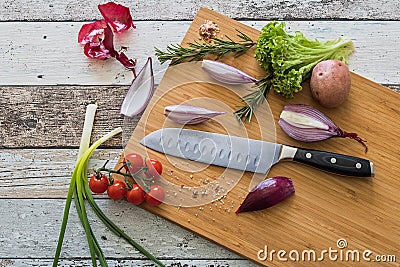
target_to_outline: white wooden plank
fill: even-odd
[[[132,133],[127,129],[133,129],[140,117],[124,118],[120,113],[121,104],[129,86],[64,86],[22,86],[0,87],[0,147],[16,148],[21,147],[79,147],[86,107],[90,102],[98,105],[91,138],[93,142],[112,129],[120,126],[124,128],[124,134],[116,136],[102,145],[107,146],[121,147],[125,139],[121,137]]]
[[[44,149],[40,150],[28,149],[20,150],[0,150],[0,198],[65,198],[67,194],[71,174],[75,165],[77,154],[77,149],[72,150],[68,149]],[[90,161],[89,168],[90,170],[101,167],[107,160],[110,160],[108,166],[113,169],[121,154],[123,149],[97,149],[94,153]]]
[[[236,259],[231,260],[227,259],[213,260],[187,260],[176,259],[172,260],[164,260],[163,263],[170,267],[233,267],[237,266],[244,267],[250,267],[258,266],[253,263],[246,260]],[[6,259],[0,260],[0,267],[28,267],[37,266],[44,267],[48,266],[48,267],[52,266],[52,261],[48,259]],[[147,260],[116,260],[108,260],[107,262],[110,267],[132,266],[137,267],[145,267],[154,266],[151,261]],[[92,265],[90,260],[78,259],[62,259],[59,263],[58,267],[69,267],[74,266],[87,267],[91,267]]]
[[[83,22],[8,22],[0,24],[0,69],[0,85],[45,85],[64,84],[97,85],[130,84],[133,75],[113,59],[106,61],[91,60],[85,57],[81,47],[77,42],[77,34]],[[318,38],[322,40],[333,39],[339,36],[345,36],[354,40],[356,51],[351,58],[350,67],[353,71],[379,83],[388,84],[400,84],[400,55],[399,51],[400,35],[400,21],[291,21],[287,23],[291,31],[300,30],[310,38]],[[137,29],[118,37],[116,44],[117,49],[122,45],[128,47],[127,55],[138,60],[138,70],[144,63],[146,57],[154,55],[154,46],[164,49],[168,44],[180,42],[189,26],[189,22],[142,21],[137,23]],[[166,66],[162,66],[155,60],[154,72],[159,73],[156,80],[159,81]],[[260,29],[268,21],[245,21],[245,23]]]
[[[0,259],[12,259],[14,266],[30,266],[31,261],[25,262],[26,254],[35,259],[47,259],[53,256],[60,227],[65,200],[68,188],[70,175],[76,160],[77,150],[53,149],[45,150],[24,149],[20,150],[2,150],[0,154],[0,208],[0,240],[1,246]],[[111,201],[104,195],[98,195],[96,201],[105,213],[128,233],[159,257],[165,259],[180,259],[184,260],[203,259],[211,259],[193,263],[203,266],[214,263],[223,266],[234,266],[238,262],[242,266],[256,266],[252,263],[242,259],[238,256],[171,223],[125,201]],[[119,259],[111,264],[121,264],[122,259],[144,259],[141,255],[133,250],[122,240],[115,237],[90,211],[89,216],[96,234],[104,249],[105,254],[111,259]],[[83,231],[74,208],[72,206],[62,254],[66,265],[74,262],[84,265],[85,261],[74,261],[75,258],[87,258],[89,255]],[[95,152],[88,168],[98,167],[104,164],[105,160],[110,159],[110,166],[114,166],[121,152],[117,149],[100,149]],[[149,262],[131,261],[139,264],[134,266],[138,266]],[[47,264],[40,260],[36,263],[40,266]],[[232,263],[223,259],[235,259]]]
[[[183,259],[187,260],[202,259],[242,259],[241,257],[186,230],[125,201],[114,201],[107,199],[100,199],[96,202],[107,216],[130,236],[157,257],[164,259]],[[22,259],[27,258],[50,259],[54,256],[65,200],[61,199],[0,199],[0,226],[0,240],[1,246],[0,259]],[[101,221],[89,210],[88,215],[91,226],[106,256],[111,259],[141,259],[145,258],[122,239],[117,237],[103,225]],[[62,250],[61,257],[65,259],[84,258],[89,258],[90,256],[85,235],[76,213],[74,205],[72,205]]]
[[[131,8],[134,19],[139,20],[171,20],[192,19],[194,15],[200,7],[206,7],[210,8],[234,18],[260,19],[283,18],[289,19],[296,18],[306,19],[325,18],[368,19],[398,19],[400,5],[398,1],[386,1],[384,2],[372,0],[354,0],[350,1],[342,0],[333,1],[315,0],[305,0],[301,1],[293,0],[278,1],[268,0],[255,0],[251,1],[245,0],[220,1],[204,0],[171,1],[165,0],[160,1],[150,0],[139,0],[134,2],[127,0],[122,0],[117,2]],[[0,14],[0,20],[79,20],[98,19],[100,15],[97,9],[97,5],[106,1],[75,0],[65,1],[60,0],[48,1],[30,1],[28,6],[24,0],[5,0],[0,2],[0,7],[2,11]]]

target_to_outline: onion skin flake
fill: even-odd
[[[118,52],[114,47],[114,33],[119,34],[131,28],[136,28],[132,21],[132,19],[129,8],[112,2],[98,5],[99,10],[103,16],[103,19],[91,23],[85,24],[82,26],[78,34],[78,43],[84,45],[84,54],[89,58],[101,60],[106,60],[113,57],[121,63],[126,68],[132,71],[134,76],[136,77],[135,67],[136,65],[136,60],[129,59],[123,51]]]

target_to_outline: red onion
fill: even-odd
[[[197,124],[208,120],[214,117],[226,113],[224,112],[214,111],[199,107],[195,106],[185,105],[171,105],[164,108],[164,114],[167,118],[172,120],[180,124]]]
[[[238,69],[224,63],[216,61],[210,60],[202,60],[202,67],[210,76],[216,80],[226,84],[230,84],[234,85],[250,83],[257,83],[258,80],[250,76],[244,72]]]
[[[252,189],[236,212],[237,213],[249,211],[254,211],[268,208],[273,206],[277,204],[285,199],[295,192],[293,184],[291,179],[282,176],[278,176],[267,179],[263,181]]]
[[[297,104],[293,105],[289,105],[285,106],[280,116],[278,123],[284,132],[296,140],[306,142],[314,142],[323,140],[334,137],[347,137],[355,140],[362,144],[367,152],[367,147],[364,140],[359,137],[356,133],[349,133],[344,131],[334,124],[334,122],[321,112],[313,107],[302,104]]]
[[[136,78],[133,81],[125,97],[121,107],[121,114],[126,115],[124,116],[132,117],[138,114],[144,110],[150,100],[152,95],[154,91],[154,78],[152,66],[152,60],[150,56],[146,63],[140,71]]]

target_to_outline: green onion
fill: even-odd
[[[78,161],[73,172],[71,179],[66,201],[62,223],[55,255],[53,263],[53,267],[57,266],[59,260],[70,208],[73,196],[79,218],[83,226],[87,239],[91,256],[92,266],[97,266],[97,258],[102,266],[108,266],[105,257],[88,221],[85,204],[85,198],[95,213],[108,228],[116,235],[123,238],[134,247],[154,262],[160,266],[166,266],[158,260],[132,239],[117,226],[103,213],[94,200],[88,185],[88,163],[91,156],[97,147],[118,133],[122,132],[122,128],[117,128],[102,137],[89,147],[90,138],[96,105],[89,105],[87,109],[84,127],[78,157]]]

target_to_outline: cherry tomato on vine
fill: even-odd
[[[162,173],[162,166],[161,162],[156,159],[147,159],[146,162],[146,166],[148,167],[148,171],[145,173],[147,177],[151,177],[158,178]]]
[[[145,199],[146,203],[147,203],[152,206],[156,206],[161,204],[164,201],[165,195],[164,189],[161,186],[157,185],[153,185],[152,187],[151,185],[150,191],[146,194]]]
[[[145,199],[145,194],[146,194],[138,184],[133,184],[131,189],[127,191],[126,195],[127,201],[135,205],[140,205]]]
[[[100,174],[95,174],[92,176],[91,177],[89,181],[89,187],[93,193],[99,194],[103,193],[107,190],[109,182],[107,176],[99,173]]]
[[[124,182],[118,181],[114,181],[114,183],[107,188],[107,193],[111,200],[119,200],[123,199],[126,194],[126,186]]]
[[[128,164],[125,167],[124,165],[125,170],[130,172],[131,173],[135,173],[139,171],[144,165],[144,161],[141,155],[140,155],[136,153],[131,153],[124,156],[124,163]]]

